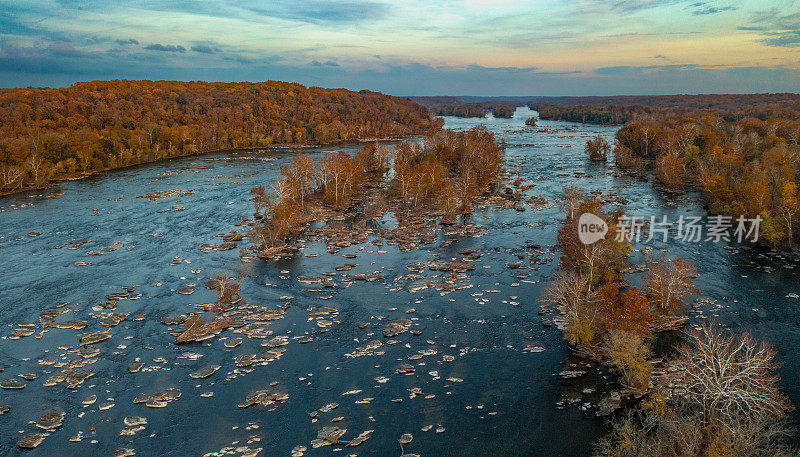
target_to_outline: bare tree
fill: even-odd
[[[602,136],[599,135],[587,141],[584,148],[585,152],[590,158],[590,160],[597,162],[606,162],[608,154],[611,151],[611,147],[608,141]]]
[[[775,360],[776,351],[766,344],[759,342],[748,333],[744,333],[737,337],[731,336],[709,326],[703,326],[700,331],[692,334],[690,343],[679,350],[680,355],[672,364],[678,376],[684,395],[691,401],[701,406],[705,423],[720,422],[733,430],[740,421],[750,422],[769,418],[780,419],[790,410],[790,404],[778,386],[779,377],[773,373],[779,368]]]
[[[583,199],[584,192],[583,189],[573,185],[563,187],[563,195],[560,201],[560,205],[563,211],[568,214],[568,218],[572,219],[575,215],[575,211],[578,207]]]
[[[33,151],[28,157],[25,162],[25,166],[30,173],[34,183],[38,185],[43,178],[45,165],[45,160],[42,156],[38,151]]]
[[[22,186],[23,178],[23,172],[21,168],[13,165],[0,165],[0,189],[13,189]]]
[[[598,318],[597,304],[598,294],[591,287],[591,279],[585,275],[574,272],[564,272],[548,285],[543,294],[542,299],[557,305],[567,321],[567,326],[565,330],[565,335],[571,344],[588,344],[593,340],[595,329],[595,323]]]
[[[698,292],[693,283],[693,279],[696,275],[696,270],[693,265],[679,258],[668,259],[662,254],[656,257],[648,259],[649,274],[644,278],[646,294],[657,312],[661,315],[670,315],[680,310],[685,299]]]

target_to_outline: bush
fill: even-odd
[[[618,142],[614,149],[614,156],[616,165],[625,170],[632,170],[640,168],[642,164],[642,158],[635,155],[631,149]]]
[[[611,329],[604,343],[604,353],[615,368],[622,374],[623,382],[633,388],[642,390],[649,387],[652,366],[648,360],[650,356],[650,350],[644,338],[636,333]]]
[[[587,141],[584,150],[588,154],[591,161],[596,162],[606,162],[608,154],[611,150],[611,146],[605,138],[598,135],[594,138]]]

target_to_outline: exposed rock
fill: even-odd
[[[348,430],[333,426],[326,426],[318,432],[318,437],[311,442],[313,448],[318,448],[324,446],[338,444],[341,438],[346,432]]]
[[[80,345],[85,346],[107,340],[112,336],[107,331],[100,331],[88,334],[84,334],[79,337],[79,341]]]
[[[179,344],[204,341],[213,337],[225,329],[230,328],[234,321],[234,318],[218,318],[206,324],[206,319],[201,316],[194,316],[185,321],[186,330],[177,337],[175,343]]]
[[[212,365],[200,369],[194,372],[190,373],[190,377],[196,379],[203,379],[209,377],[215,373],[221,367],[218,365]]]
[[[137,416],[128,416],[123,421],[126,426],[130,427],[134,427],[143,425],[147,424],[147,419],[143,417]]]
[[[615,391],[609,395],[604,397],[599,401],[598,405],[598,409],[596,413],[597,416],[602,417],[607,416],[611,414],[615,411],[620,408],[621,396],[619,392]]]
[[[87,325],[87,321],[72,319],[64,321],[47,325],[47,326],[60,329],[72,329],[79,330],[85,328]]]
[[[262,390],[256,391],[247,396],[243,403],[237,405],[241,408],[246,408],[254,405],[269,406],[275,403],[287,401],[290,395],[283,393],[272,392],[266,389]]]
[[[348,444],[349,447],[353,447],[357,446],[361,444],[370,438],[374,430],[367,430],[358,435],[357,437],[351,440]]]
[[[44,433],[28,433],[19,440],[17,444],[20,448],[31,449],[35,448],[43,442],[43,440],[50,434]]]
[[[383,330],[383,336],[389,338],[394,337],[401,334],[406,332],[410,329],[412,322],[408,319],[399,319],[387,323]]]

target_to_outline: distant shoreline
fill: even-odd
[[[281,143],[259,147],[232,148],[204,151],[183,155],[179,155],[117,167],[112,167],[99,169],[83,173],[77,173],[58,177],[43,185],[25,187],[8,191],[0,191],[0,197],[12,195],[29,191],[41,190],[49,188],[62,183],[77,181],[96,175],[112,171],[122,170],[143,165],[157,163],[180,158],[197,156],[206,154],[232,152],[277,151],[282,151],[294,149],[306,150],[329,146],[339,146],[354,145],[359,143],[372,142],[386,142],[401,141],[410,137],[384,137],[380,138],[362,138],[351,140],[347,140],[330,143]]]

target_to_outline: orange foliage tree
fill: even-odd
[[[1,191],[45,184],[52,178],[79,172],[88,172],[220,149],[262,147],[278,143],[324,144],[361,138],[395,137],[425,134],[441,128],[442,120],[431,117],[424,107],[408,100],[369,91],[354,92],[343,89],[327,89],[277,81],[221,83],[168,81],[129,81],[116,80],[78,83],[66,88],[46,89],[0,89],[0,163]]]

